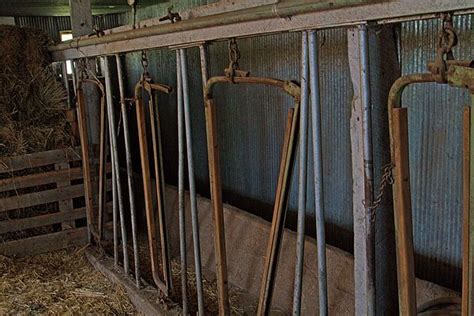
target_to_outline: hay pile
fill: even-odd
[[[116,286],[89,265],[81,249],[70,249],[52,253],[40,255],[18,260],[0,256],[0,314],[75,314],[132,314],[136,313],[125,292],[122,288]]]
[[[70,128],[65,116],[67,93],[49,65],[50,59],[47,48],[51,41],[45,33],[39,30],[9,26],[0,26],[0,44],[2,48],[0,52],[0,157],[10,156],[68,147],[72,145],[73,140],[69,133]]]

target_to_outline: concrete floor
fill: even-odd
[[[246,310],[250,310],[256,306],[255,301],[258,296],[270,227],[270,223],[244,211],[228,205],[224,205],[228,270],[230,283],[246,291],[252,297]],[[354,261],[352,255],[332,246],[327,246],[327,254],[329,311],[331,315],[354,315]],[[285,230],[272,305],[273,310],[290,314],[292,303],[295,257],[296,235],[294,231]],[[318,309],[318,281],[316,244],[314,239],[307,237],[305,244],[304,274],[302,308],[302,315],[313,315]],[[202,259],[205,276],[210,279],[215,278],[214,246],[212,212],[210,200],[198,196],[198,205]],[[169,235],[172,256],[179,257],[178,213],[177,208],[177,192],[175,188],[168,187],[166,191],[166,201],[168,220],[170,224]],[[457,293],[427,281],[417,280],[417,298],[419,304],[438,297],[459,295]],[[189,201],[187,196],[186,205],[187,245],[189,257],[188,263],[193,264],[192,248],[191,221]]]

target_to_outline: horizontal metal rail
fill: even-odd
[[[178,23],[154,25],[125,31],[113,30],[107,35],[99,37],[84,37],[50,47],[54,61],[59,61],[78,58],[164,47],[194,44],[233,37],[246,37],[309,29],[318,29],[349,25],[355,25],[371,21],[381,21],[385,23],[391,20],[410,19],[419,19],[431,14],[450,11],[459,14],[472,12],[474,6],[473,2],[462,0],[439,0],[435,1],[413,0],[403,0],[375,3],[369,3],[359,0],[338,1],[298,4],[290,2],[264,6],[250,9],[207,16],[182,21]]]

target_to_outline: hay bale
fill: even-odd
[[[68,147],[74,145],[74,140],[70,132],[70,127],[64,114],[67,104],[67,93],[50,66],[50,57],[47,48],[52,42],[43,31],[12,26],[0,26],[0,44],[2,48],[0,52],[0,80],[1,84],[0,99],[0,157],[10,156]]]

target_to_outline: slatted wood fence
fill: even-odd
[[[83,177],[81,163],[80,148],[70,148],[36,153],[20,156],[0,158],[0,255],[19,257],[52,251],[72,246],[78,246],[87,244],[86,211],[83,201],[84,195]],[[23,236],[17,232],[25,232],[29,232]],[[18,234],[21,238],[15,238]]]

